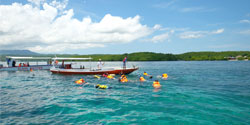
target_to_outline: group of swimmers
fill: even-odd
[[[151,80],[153,77],[154,76],[147,74],[149,73],[144,72],[143,74],[144,75],[140,77],[139,80],[141,82],[147,81],[146,80],[144,77],[149,77]],[[122,74],[120,78],[119,77],[118,81],[123,83],[128,82],[128,80],[126,76],[127,75]],[[161,85],[159,81],[160,80],[155,80],[152,85],[153,87],[157,89],[161,87]],[[89,84],[82,78],[76,81],[75,82],[75,83],[80,85],[87,84]],[[108,89],[112,88],[107,86],[108,85],[102,85],[98,84],[94,87],[100,89],[105,89],[110,88]],[[114,74],[109,74],[105,73],[101,76],[108,78],[109,79],[115,79],[114,76]],[[162,74],[162,76],[159,76],[164,80],[166,80],[168,78],[168,74],[167,73],[163,73],[165,74]],[[100,79],[100,76],[96,75],[94,75],[94,77]]]

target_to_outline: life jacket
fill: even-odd
[[[146,76],[148,75],[145,71],[145,73],[142,74]]]
[[[101,76],[95,75],[94,76],[94,77],[99,79],[100,77]]]
[[[142,82],[146,80],[142,77],[140,77],[140,81],[142,81]]]
[[[154,81],[153,84],[160,84],[160,82],[158,82]]]
[[[102,85],[98,84],[97,83],[96,88],[103,89],[107,89],[109,87],[106,85]]]
[[[167,78],[169,76],[166,74],[167,73],[163,74],[162,75],[163,78]]]
[[[121,79],[121,82],[128,82],[128,79],[125,77]]]
[[[115,78],[111,75],[108,75],[107,77],[108,79],[112,79]]]
[[[153,82],[153,87],[156,88],[160,88],[161,87],[160,82],[155,82],[157,81]]]
[[[108,88],[107,85],[101,85],[100,84],[99,89],[104,89]]]
[[[81,79],[74,82],[77,84],[82,84],[86,82],[81,78]]]

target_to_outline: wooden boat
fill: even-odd
[[[62,64],[61,67],[55,66],[54,66],[49,70],[53,73],[63,74],[67,74],[71,75],[74,74],[91,75],[101,75],[106,73],[111,74],[129,74],[136,70],[140,69],[139,68],[134,66],[133,68],[122,68],[116,67],[118,68],[110,67],[99,69],[92,69],[91,67],[89,68],[72,68],[72,64]],[[56,58],[53,60],[60,60],[64,61],[69,60],[88,60],[92,58]]]
[[[138,66],[137,68],[128,68],[124,69],[120,68],[121,69],[115,68],[105,68],[101,70],[97,70],[83,69],[69,68],[65,69],[59,68],[52,68],[49,70],[53,73],[64,74],[68,74],[70,75],[75,74],[90,75],[101,75],[106,73],[111,74],[129,74],[136,70],[138,70]]]
[[[0,67],[0,71],[22,71],[39,70],[49,70],[52,66],[52,58],[50,57],[20,57],[6,56],[7,66],[8,67],[4,67],[1,63]],[[43,64],[43,65],[37,63],[39,62],[43,61],[41,62],[47,62],[47,64]],[[33,64],[29,62],[36,62],[36,64]]]

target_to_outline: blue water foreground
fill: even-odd
[[[250,61],[166,61],[164,62],[129,62],[129,64],[138,65],[140,69],[127,76],[130,82],[126,83],[119,83],[117,75],[115,80],[110,80],[105,78],[97,79],[92,76],[76,75],[66,75],[52,74],[48,71],[32,71],[0,72],[0,124],[226,124],[250,124]],[[139,78],[145,71],[154,77],[151,79],[146,76],[147,82],[139,82]],[[97,84],[104,84],[112,87],[112,89],[102,90],[93,87]],[[157,78],[162,85],[161,89],[153,89],[152,84]],[[77,85],[74,81],[81,78],[90,83],[87,85]],[[121,62],[107,62],[104,64],[110,66],[115,65],[119,66]],[[167,80],[160,79],[159,76],[166,72],[169,76]]]

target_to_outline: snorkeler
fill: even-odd
[[[97,84],[95,87],[95,88],[100,89],[111,89],[113,87],[108,87],[107,85],[103,85]]]
[[[82,85],[84,83],[86,83],[82,77],[81,79],[80,79],[74,82],[77,84]]]
[[[156,79],[153,83],[153,87],[157,89],[161,87],[160,82],[157,80]]]

